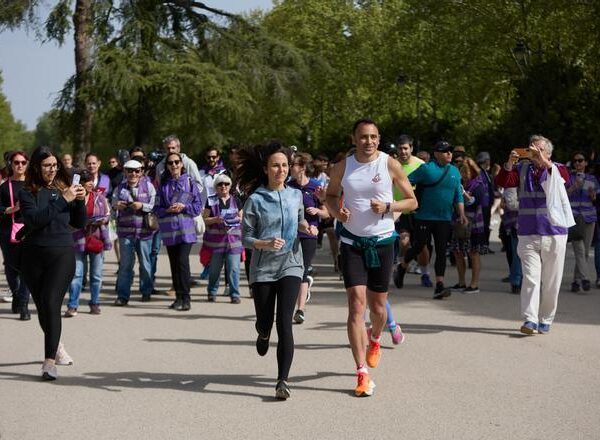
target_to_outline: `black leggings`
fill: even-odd
[[[435,265],[435,274],[439,277],[443,277],[445,273],[446,263],[446,252],[448,241],[450,240],[452,232],[451,222],[447,221],[437,221],[421,220],[415,219],[415,239],[414,244],[407,252],[404,258],[405,263],[408,263],[419,255],[424,247],[429,243],[433,235],[436,256]]]
[[[317,238],[300,238],[300,242],[303,254],[304,272],[302,282],[307,283],[308,281],[307,275],[308,276],[310,272],[312,261],[316,253],[317,245]]]
[[[190,296],[191,278],[189,256],[191,251],[192,243],[179,243],[178,245],[166,246],[169,259],[171,273],[173,285],[177,298],[189,300]]]
[[[257,319],[257,328],[261,335],[270,334],[275,316],[275,306],[277,302],[277,319],[276,326],[278,337],[277,353],[278,369],[278,380],[287,380],[293,359],[294,349],[294,343],[292,327],[292,318],[301,281],[298,277],[287,276],[273,282],[257,282],[252,285],[254,303]]]
[[[75,273],[75,254],[72,246],[64,247],[45,247],[25,244],[22,250],[22,270],[24,280],[30,291],[37,309],[39,322],[45,337],[45,359],[55,359],[61,335],[61,308],[63,300]]]

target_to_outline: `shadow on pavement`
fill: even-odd
[[[147,342],[172,343],[182,343],[203,345],[216,346],[250,346],[254,347],[256,342],[253,340],[235,341],[227,340],[193,339],[167,339],[149,338],[143,340]],[[349,344],[317,344],[295,344],[293,348],[303,350],[319,350],[342,349],[349,349]],[[270,346],[276,348],[276,342],[271,341]]]
[[[275,380],[252,374],[246,375],[193,375],[187,374],[153,373],[138,371],[129,371],[127,372],[96,372],[86,373],[82,376],[60,376],[58,380],[46,383],[53,386],[61,386],[84,387],[113,392],[121,392],[125,389],[160,389],[239,396],[255,397],[267,402],[276,401],[271,393],[268,397],[265,393],[231,390],[207,389],[214,386],[241,387],[251,387],[263,390],[274,390]],[[329,377],[355,376],[351,374],[332,372],[318,372],[314,375],[291,377],[290,384],[292,390],[304,390],[348,394],[348,389],[324,388],[299,384]],[[12,372],[0,372],[0,379],[30,382],[42,382],[39,376]]]

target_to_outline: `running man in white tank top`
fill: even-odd
[[[395,239],[393,212],[411,211],[417,209],[417,202],[411,186],[398,161],[378,150],[380,139],[378,127],[371,119],[361,119],[354,124],[352,137],[356,150],[355,154],[337,163],[332,170],[326,197],[326,204],[331,214],[344,226],[341,233],[341,261],[349,308],[347,325],[349,340],[357,369],[358,381],[355,393],[359,397],[372,395],[375,386],[368,373],[367,366],[375,369],[381,356],[380,340],[386,321],[386,302],[393,262],[393,243]],[[372,326],[371,335],[368,341],[364,317],[367,303],[369,307]],[[404,194],[403,200],[393,201],[393,186]],[[343,206],[339,205],[343,191]]]

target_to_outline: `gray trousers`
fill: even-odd
[[[575,257],[575,264],[573,281],[579,283],[583,280],[591,280],[591,266],[590,249],[593,238],[596,222],[585,223],[584,228],[584,236],[583,240],[573,241],[572,244]]]

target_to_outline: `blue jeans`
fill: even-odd
[[[209,266],[208,291],[208,296],[216,296],[219,286],[219,280],[222,267],[225,260],[226,260],[226,275],[229,288],[229,293],[232,298],[240,296],[239,289],[240,261],[241,257],[240,254],[226,254],[213,252]]]
[[[135,255],[137,254],[139,260],[140,280],[140,291],[143,297],[149,297],[154,289],[154,284],[151,273],[152,267],[151,258],[153,239],[144,240],[125,238],[119,238],[120,251],[121,253],[119,265],[119,271],[117,279],[117,298],[128,301],[131,294],[131,286],[133,282],[133,269],[135,261]]]
[[[518,237],[515,229],[513,228],[510,234],[510,238],[512,250],[512,262],[510,267],[510,271],[509,278],[511,286],[521,286],[523,277],[522,272],[521,261],[517,253]]]
[[[595,268],[597,276],[598,277],[595,278],[600,279],[600,237],[594,244],[594,256]]]
[[[77,309],[79,305],[79,299],[82,287],[84,272],[84,267],[89,257],[90,290],[91,294],[90,305],[99,305],[99,297],[102,285],[102,273],[103,267],[104,251],[97,254],[85,252],[75,252],[75,274],[71,282],[69,290],[69,296],[68,307]]]
[[[151,240],[152,243],[151,248],[151,252],[150,256],[151,262],[151,275],[153,284],[155,280],[155,276],[157,268],[157,261],[161,246],[161,236],[160,231],[156,231]]]

